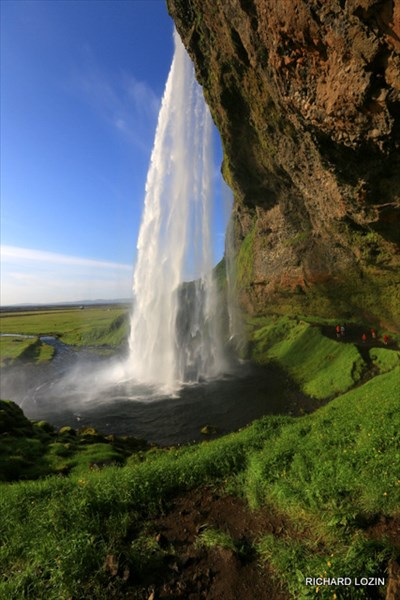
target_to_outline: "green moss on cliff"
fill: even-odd
[[[256,303],[253,296],[247,294],[251,288],[251,281],[249,277],[245,285],[238,291],[245,294],[244,307],[251,306],[253,313],[261,315],[273,312],[277,314],[293,316],[302,315],[312,318],[317,317],[342,321],[363,322],[380,327],[394,333],[399,332],[400,314],[400,277],[391,269],[376,269],[372,267],[363,271],[349,268],[346,272],[337,273],[336,277],[324,282],[316,282],[312,286],[298,287],[294,289],[289,289],[275,284],[273,292],[262,294]]]
[[[326,317],[335,315],[339,318],[350,319],[357,321],[366,320],[372,323],[377,323],[393,331],[398,331],[400,320],[400,297],[399,278],[393,270],[377,270],[372,267],[362,271],[346,272],[342,273],[340,278],[327,284],[319,284],[312,290],[309,315],[315,307],[316,313]]]
[[[256,225],[254,225],[250,232],[247,235],[242,242],[236,260],[236,284],[239,289],[248,288],[251,284],[253,280],[254,274],[255,248],[256,231]]]

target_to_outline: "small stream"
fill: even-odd
[[[97,348],[95,347],[76,347],[66,344],[56,337],[47,335],[45,336],[40,336],[40,341],[51,346],[55,349],[55,353],[51,363],[52,370],[56,369],[60,374],[69,371],[74,366],[83,361],[95,364],[99,363],[102,358]]]
[[[57,427],[68,425],[75,427],[93,426],[103,433],[135,436],[163,445],[186,443],[204,439],[200,429],[207,424],[216,430],[217,436],[240,428],[266,414],[299,414],[300,410],[313,411],[315,402],[301,394],[288,380],[286,375],[277,367],[262,368],[246,363],[237,363],[235,372],[215,380],[183,386],[177,395],[171,396],[160,395],[156,390],[129,379],[124,379],[120,373],[124,358],[100,356],[93,348],[79,348],[68,346],[55,337],[41,336],[41,341],[54,347],[56,351],[52,361],[42,365],[27,364],[3,368],[0,387],[1,398],[15,401],[29,418],[48,421]]]

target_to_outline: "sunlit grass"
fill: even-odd
[[[9,337],[0,337],[0,365],[3,366],[10,364],[22,354],[29,348],[37,342],[37,338]]]
[[[49,361],[53,358],[55,352],[55,348],[41,341],[38,337],[25,338],[21,337],[10,337],[0,337],[0,346],[1,366],[9,366],[21,361],[25,362],[29,362],[33,364],[38,364]]]
[[[350,504],[354,511],[371,511],[391,512],[400,506],[400,487],[398,477],[400,470],[399,438],[400,424],[400,412],[398,408],[398,387],[400,372],[398,368],[389,373],[376,377],[365,384],[337,398],[313,414],[298,420],[288,427],[284,428],[274,444],[266,444],[262,451],[252,456],[248,467],[244,488],[252,505],[262,504],[264,499],[273,497],[276,504],[286,510],[298,510],[299,506],[307,510],[323,510],[328,515],[336,512],[339,505],[343,506],[345,511]]]
[[[310,599],[319,598],[330,600],[336,598],[344,600],[365,600],[370,597],[364,586],[356,587],[350,584],[346,586],[332,584],[324,586],[312,585],[306,585],[306,578],[329,578],[333,579],[346,577],[352,582],[363,577],[373,578],[380,577],[384,579],[386,566],[393,552],[391,548],[383,543],[368,539],[360,531],[353,535],[348,535],[347,539],[334,539],[324,543],[314,537],[307,537],[307,533],[300,539],[294,539],[288,536],[278,539],[271,534],[263,536],[257,544],[257,550],[262,561],[266,561],[271,565],[278,576],[283,576],[292,598]]]
[[[372,361],[378,368],[381,373],[387,372],[391,370],[400,364],[400,353],[395,351],[384,348],[372,348],[370,351],[370,356]]]
[[[100,472],[92,472],[63,478],[55,477],[37,481],[1,485],[0,510],[3,516],[0,525],[0,536],[6,542],[0,553],[0,570],[7,575],[0,585],[0,597],[14,598],[23,597],[29,589],[32,597],[53,599],[81,595],[86,586],[96,586],[101,576],[101,569],[107,555],[125,547],[124,540],[128,526],[140,529],[144,519],[158,512],[168,498],[179,492],[213,481],[219,481],[245,468],[247,452],[259,448],[266,438],[273,439],[290,419],[275,417],[258,422],[238,434],[232,434],[216,441],[178,450],[167,450],[156,457],[132,467],[109,467]]]
[[[398,388],[400,372],[397,353],[384,349],[371,349],[371,358],[381,373],[363,385],[353,387],[359,376],[359,356],[355,347],[325,338],[309,324],[283,318],[272,322],[267,318],[253,337],[253,353],[262,362],[272,358],[285,367],[304,389],[320,388],[326,398],[339,393],[341,388],[353,388],[337,397],[314,413],[300,418],[270,416],[259,420],[243,430],[209,442],[181,448],[155,449],[134,454],[126,460],[125,466],[102,466],[123,463],[127,457],[114,446],[87,431],[87,442],[67,430],[55,438],[45,424],[30,425],[11,407],[18,425],[16,435],[1,436],[0,452],[5,458],[0,469],[8,464],[28,476],[58,472],[64,474],[34,481],[0,484],[0,598],[12,599],[29,598],[52,600],[74,597],[106,599],[110,576],[104,565],[108,562],[121,573],[127,568],[138,575],[155,572],[171,548],[160,549],[147,520],[163,512],[172,498],[196,487],[207,485],[233,490],[247,500],[250,507],[270,509],[283,515],[294,529],[280,535],[262,535],[256,544],[261,562],[267,560],[295,598],[330,597],[325,590],[305,585],[305,577],[380,575],[395,552],[389,540],[370,541],[363,533],[361,523],[372,523],[377,515],[394,516],[400,507],[400,412],[398,406]],[[206,548],[219,547],[241,552],[229,533],[206,526],[198,538],[198,544]],[[366,598],[364,591],[351,588],[343,598]],[[122,576],[113,579],[113,585],[124,589]],[[6,411],[0,412],[0,422],[6,431]],[[100,463],[100,470],[89,468]]]
[[[236,553],[237,549],[235,542],[230,534],[214,527],[206,528],[200,532],[197,538],[196,543],[197,547],[213,548],[217,547],[229,550]]]
[[[86,307],[85,309],[73,308],[65,310],[55,310],[46,309],[42,311],[1,313],[0,318],[0,324],[1,332],[10,334],[47,335],[59,337],[63,342],[73,345],[119,345],[126,337],[129,328],[127,307]]]
[[[25,597],[28,589],[34,598],[66,598],[100,590],[104,575],[103,565],[110,554],[118,554],[123,564],[138,565],[138,554],[146,547],[149,552],[149,564],[154,541],[142,527],[145,520],[162,511],[168,499],[189,489],[208,484],[229,485],[248,499],[251,505],[261,507],[265,504],[285,513],[293,523],[314,523],[310,535],[300,541],[269,538],[260,541],[259,550],[262,556],[271,558],[277,572],[288,579],[292,590],[299,589],[296,563],[288,559],[300,553],[299,572],[317,576],[321,566],[332,554],[337,557],[337,571],[354,573],[358,567],[350,565],[350,556],[357,556],[354,565],[369,564],[367,572],[381,568],[383,558],[390,556],[390,543],[368,544],[360,534],[357,523],[376,514],[392,515],[400,504],[400,487],[398,477],[400,459],[398,451],[400,423],[396,392],[399,374],[398,369],[380,376],[334,400],[313,414],[297,419],[286,417],[265,417],[240,432],[194,446],[161,450],[143,455],[142,460],[124,467],[110,467],[98,472],[83,469],[68,477],[54,477],[37,481],[3,485],[0,489],[1,535],[6,542],[0,553],[1,570],[8,575],[0,586],[0,596],[12,598]],[[210,533],[202,535],[203,544],[226,546],[226,538]],[[54,445],[54,454],[62,458],[66,448]],[[323,540],[318,552],[314,552],[315,536]],[[127,530],[138,532],[128,544]],[[96,454],[96,443],[91,450]]]
[[[274,361],[284,368],[301,387],[306,394],[320,399],[328,398],[344,392],[353,386],[360,378],[365,363],[354,345],[339,343],[322,335],[319,329],[305,322],[288,318],[276,319],[265,319],[261,327],[257,328],[252,335],[252,355],[255,360],[262,364],[270,361]]]

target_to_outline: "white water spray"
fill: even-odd
[[[142,383],[153,385],[167,393],[175,392],[183,382],[215,377],[225,369],[216,316],[216,297],[212,275],[213,260],[211,231],[213,162],[212,157],[212,133],[211,118],[200,87],[195,80],[193,67],[178,35],[174,31],[175,51],[161,107],[146,185],[145,204],[138,242],[138,252],[133,284],[134,306],[131,325],[129,367],[132,377]],[[182,283],[189,273],[193,283]]]

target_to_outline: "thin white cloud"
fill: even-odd
[[[132,293],[132,276],[133,266],[109,261],[104,261],[60,254],[38,250],[5,245],[0,247],[1,253],[1,305],[8,305],[30,303],[46,303],[103,299],[129,298]]]
[[[95,269],[107,269],[132,271],[132,266],[130,265],[106,261],[102,261],[60,254],[37,250],[5,245],[1,245],[0,251],[2,262],[19,262],[31,261],[49,264],[67,265],[76,266],[91,267]]]
[[[86,47],[83,63],[73,74],[70,83],[70,92],[77,94],[98,113],[104,121],[128,141],[147,153],[151,147],[159,109],[161,101],[146,82],[137,80],[132,74],[122,71],[115,73],[108,73],[99,66],[90,47]]]
[[[122,81],[123,89],[126,90],[128,96],[133,102],[136,112],[140,116],[144,116],[152,120],[157,117],[160,107],[160,99],[156,96],[151,88],[145,82],[137,80],[137,79],[128,73],[124,73]]]

